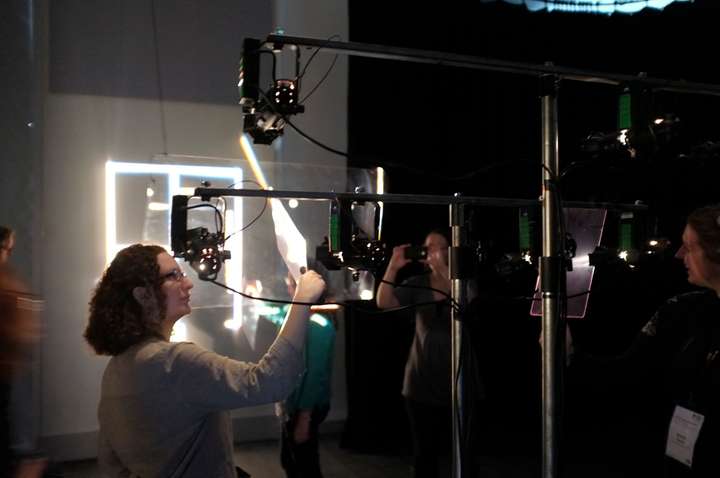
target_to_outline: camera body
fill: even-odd
[[[423,260],[427,259],[428,252],[427,247],[423,246],[410,246],[404,249],[404,257],[409,260],[416,261]]]

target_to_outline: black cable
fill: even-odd
[[[427,305],[435,305],[443,303],[447,301],[436,301],[419,303],[380,310],[375,310],[365,309],[352,304],[347,304],[343,302],[324,302],[320,303],[312,302],[304,302],[258,297],[243,293],[227,285],[214,280],[210,280],[206,282],[212,283],[220,287],[235,293],[245,298],[267,302],[276,303],[287,304],[304,305],[308,306],[335,305],[343,307],[350,307],[363,312],[375,315],[390,313],[414,308]]]
[[[324,46],[320,46],[315,49],[315,50],[308,60],[308,61],[303,68],[302,72],[298,75],[297,80],[301,79],[305,75],[306,71],[310,64],[317,54],[323,47]],[[326,42],[329,42],[336,38],[340,38],[340,34],[334,34],[327,39]]]
[[[254,218],[247,224],[237,232],[241,232],[246,230],[249,228],[257,221],[262,217],[267,208],[267,203],[268,205],[269,198],[265,198],[263,202],[263,207],[262,209],[255,218]]]
[[[246,230],[249,228],[257,221],[262,217],[264,213],[267,208],[268,199],[266,197],[263,202],[263,206],[261,210],[257,215],[257,216],[250,221],[250,222],[240,229],[228,235],[225,239],[226,240],[233,235]]]
[[[334,67],[339,56],[336,54],[330,66],[326,72],[316,85],[315,85],[307,95],[299,101],[299,104],[304,104],[307,99],[316,91],[327,78]]]
[[[264,92],[260,91],[260,92],[265,100],[265,106],[267,106],[272,113],[279,115],[284,122],[289,125],[299,134],[304,138],[310,142],[332,153],[340,155],[344,157],[348,157],[347,153],[337,150],[326,145],[311,137],[302,131],[290,121],[288,117],[282,114],[276,110],[272,103]],[[264,111],[263,109],[258,111]]]
[[[350,307],[354,309],[368,314],[375,315],[379,315],[401,311],[429,305],[441,305],[447,303],[450,307],[451,305],[449,300],[443,300],[441,301],[433,301],[416,303],[407,305],[384,309],[379,310],[367,309],[357,306],[353,304],[345,304],[346,307]]]
[[[558,178],[554,171],[553,171],[547,166],[543,163],[541,163],[542,168],[550,175],[550,180],[552,184],[557,185],[558,183]]]
[[[288,116],[286,116],[277,111],[274,106],[270,100],[264,92],[260,91],[260,92],[265,100],[265,105],[269,108],[272,113],[279,115],[284,122],[289,125],[299,134],[304,138],[314,144],[332,153],[340,155],[344,157],[348,157],[348,153],[337,150],[326,145],[311,137],[302,131],[289,120]]]
[[[230,189],[240,183],[251,183],[256,185],[262,190],[264,190],[263,186],[257,181],[250,179],[245,179],[231,184],[225,189]]]
[[[298,102],[298,104],[303,104],[319,87],[325,80],[333,69],[339,55],[336,54],[334,58],[332,63],[324,75],[321,79],[311,90],[305,97]],[[321,47],[317,47],[303,68],[302,72],[298,75],[296,79],[298,84],[298,90],[300,86],[300,80],[305,76],[307,69],[312,61],[323,46],[319,46]],[[341,35],[335,34],[328,38],[327,42],[331,41],[335,38],[339,38]]]
[[[341,156],[348,157],[347,153],[332,148],[316,140],[303,132],[298,128],[286,117],[284,117],[285,122],[289,125],[299,134],[307,140],[316,145],[328,151]]]
[[[224,242],[232,236],[240,232],[244,231],[250,227],[257,221],[261,218],[265,211],[267,207],[268,200],[266,197],[263,202],[263,206],[261,210],[256,217],[251,220],[250,222],[240,229],[232,233],[225,237]],[[241,183],[249,182],[258,185],[262,191],[264,189],[261,184],[256,181],[252,180],[242,180]],[[227,189],[231,188],[238,183],[232,183]]]
[[[210,282],[225,289],[235,293],[245,298],[263,301],[266,302],[286,304],[303,305],[309,306],[320,305],[332,305],[345,306],[345,303],[328,303],[308,302],[304,302],[288,300],[275,299],[260,297],[253,296],[239,291],[225,284],[218,282],[215,280],[210,280]]]
[[[216,209],[219,209],[219,204],[221,200],[223,202],[223,206],[222,210],[223,212],[221,216],[222,218],[222,224],[218,224],[218,214],[214,215],[215,217],[215,227],[216,231],[220,236],[220,237],[224,236],[224,227],[221,225],[225,223],[225,217],[224,215],[227,209],[226,204],[224,197],[217,197],[215,205]]]
[[[191,206],[187,206],[185,209],[187,210],[199,208],[211,208],[214,210],[215,214],[217,233],[222,237],[223,229],[223,221],[221,213],[217,207],[209,203],[204,203]],[[220,228],[217,228],[217,223],[218,219],[220,223]]]
[[[401,287],[406,288],[427,290],[434,291],[439,293],[446,297],[453,305],[458,311],[460,307],[458,303],[452,299],[451,294],[448,293],[442,290],[427,286],[414,285],[402,283],[396,283],[381,279],[380,282],[390,285],[394,287]]]

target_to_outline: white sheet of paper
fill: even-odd
[[[301,274],[301,268],[307,268],[307,246],[306,241],[291,218],[281,201],[273,197],[270,201],[278,250],[287,267],[295,280],[298,281]]]
[[[676,406],[669,428],[666,447],[666,455],[684,464],[689,467],[692,467],[694,448],[701,428],[704,421],[704,415],[692,411],[680,406]]]

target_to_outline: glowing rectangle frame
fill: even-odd
[[[227,167],[155,163],[117,162],[108,157],[105,172],[105,226],[106,236],[105,259],[107,266],[120,249],[130,244],[117,244],[117,193],[116,182],[118,174],[145,174],[157,176],[163,175],[167,177],[167,203],[172,205],[172,196],[185,193],[179,180],[183,176],[189,176],[218,179],[226,179],[235,184],[240,184],[243,179],[242,169],[237,167]],[[225,267],[225,281],[230,287],[239,288],[242,279],[243,267],[243,247],[242,234],[233,234],[226,243],[226,247],[232,251],[233,267]],[[232,214],[226,216],[225,232],[239,227],[242,223],[242,198],[237,197],[233,198]],[[237,325],[242,324],[242,297],[233,293],[233,315],[232,319]],[[170,251],[170,208],[168,214],[167,243],[161,245]]]

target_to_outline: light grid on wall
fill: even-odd
[[[105,170],[105,232],[105,260],[107,265],[121,249],[137,242],[154,242],[170,251],[170,220],[172,199],[173,195],[193,195],[194,187],[188,186],[188,180],[199,186],[201,181],[211,181],[226,185],[240,184],[243,179],[242,168],[183,164],[121,162],[108,159]],[[143,204],[143,212],[130,217],[130,221],[136,221],[140,224],[144,223],[145,228],[124,233],[118,229],[122,227],[119,215],[128,221],[128,204],[122,204],[119,189],[123,181],[136,178],[148,184],[141,189],[137,187],[132,201]],[[232,234],[225,246],[233,251],[232,266],[224,268],[224,281],[231,287],[240,288],[243,273],[242,234]],[[242,225],[242,198],[228,198],[225,213],[225,231],[232,231],[240,229]],[[233,328],[238,328],[242,323],[242,297],[232,293],[232,317],[227,320]],[[183,322],[179,321],[176,325],[174,340],[187,340],[183,333],[185,329]],[[147,234],[147,218],[151,214],[156,227],[154,234]],[[153,184],[163,185],[157,191],[153,190]]]

